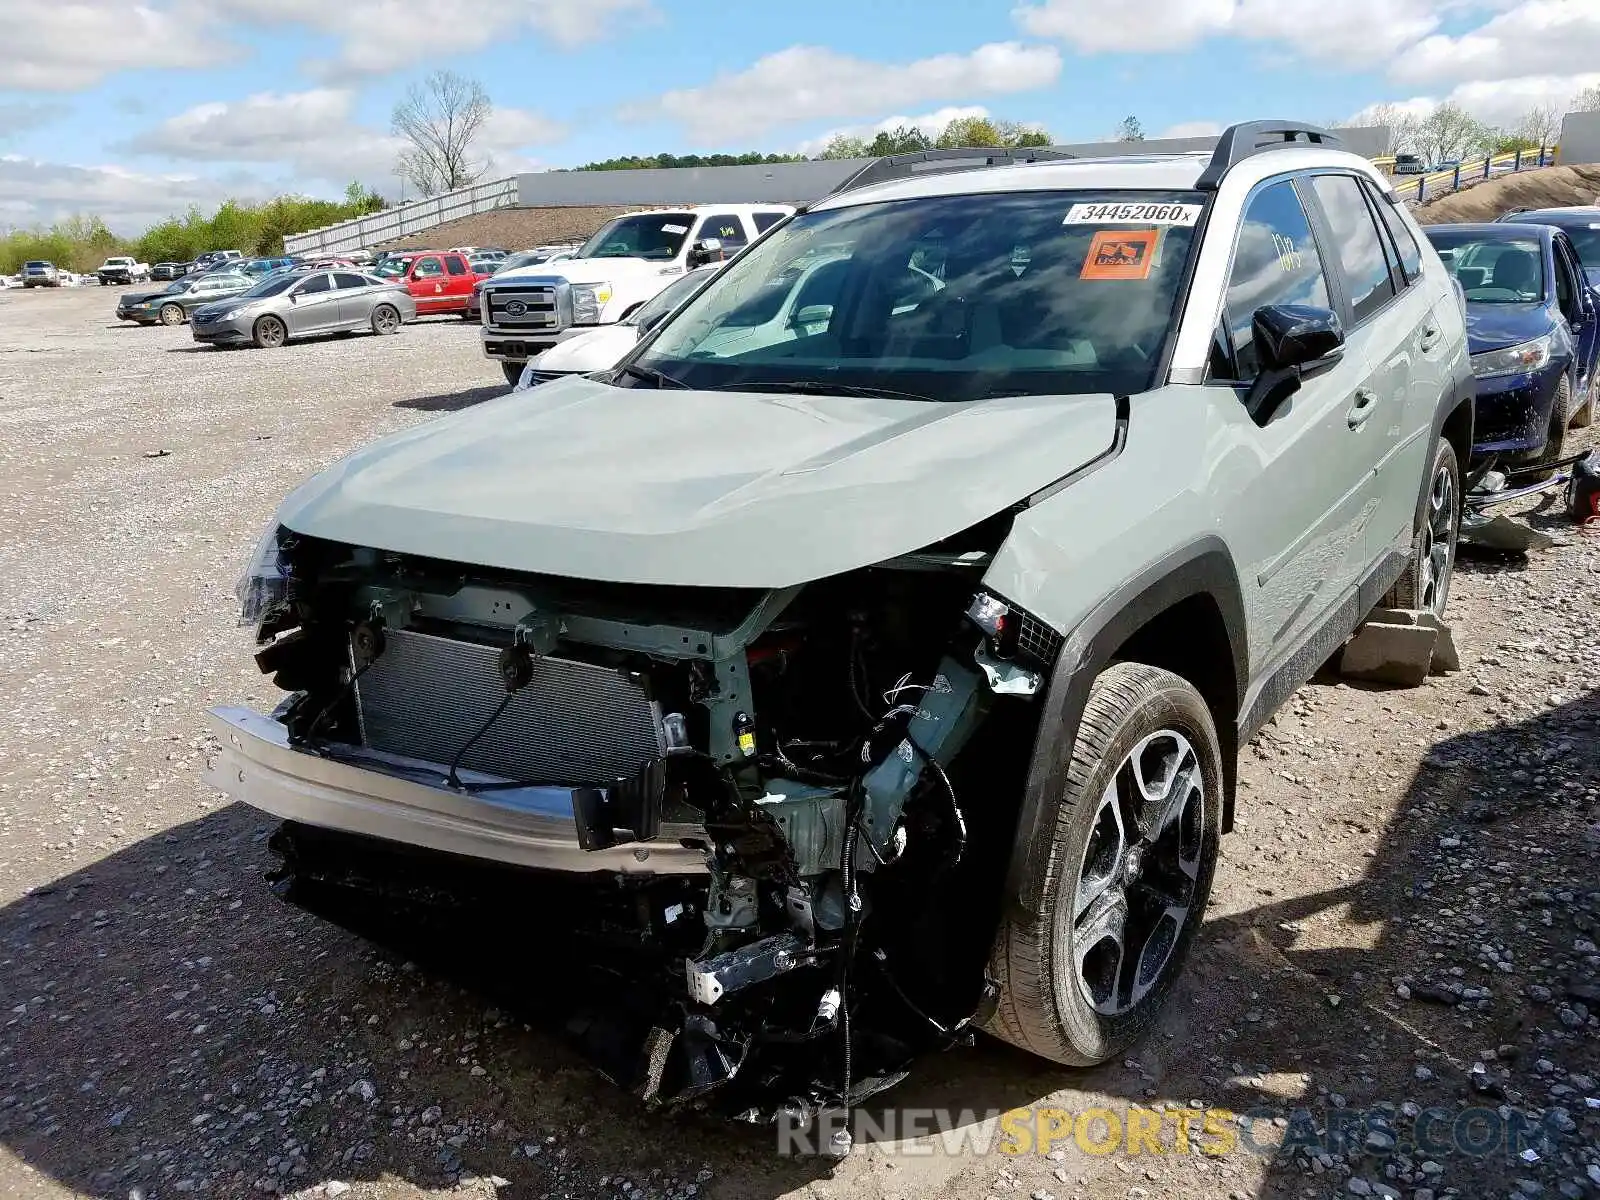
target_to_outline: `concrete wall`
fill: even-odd
[[[1557,162],[1563,165],[1600,163],[1600,112],[1569,113],[1564,119],[1558,153]]]
[[[528,173],[518,176],[518,204],[524,207],[595,205],[626,205],[653,206],[700,203],[814,202],[872,160],[866,159],[723,167],[617,171]],[[1058,147],[1084,158],[1135,154],[1206,152],[1216,147],[1216,136],[1175,139],[1156,139],[1133,143],[1104,142],[1075,144]],[[1339,130],[1349,149],[1370,158],[1383,154],[1388,142],[1388,130],[1380,126]]]

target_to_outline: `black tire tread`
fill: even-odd
[[[1380,607],[1407,610],[1419,608],[1420,602],[1420,560],[1423,537],[1422,525],[1427,518],[1428,503],[1434,477],[1446,452],[1456,461],[1456,492],[1458,507],[1456,526],[1459,533],[1459,507],[1463,493],[1460,462],[1452,444],[1440,437],[1428,469],[1427,481],[1416,516],[1410,555],[1403,573],[1380,602]]]
[[[1071,835],[1071,817],[1084,799],[1086,786],[1103,761],[1105,751],[1128,719],[1161,693],[1176,688],[1193,693],[1191,684],[1169,671],[1139,663],[1125,662],[1110,666],[1094,681],[1081,718],[1066,774],[1066,789],[1056,810],[1047,859],[1042,865],[1046,880],[1037,904],[1022,920],[1010,915],[1004,920],[991,961],[991,969],[1001,984],[1000,1000],[987,1032],[1021,1049],[1063,1065],[1085,1067],[1103,1061],[1078,1051],[1065,1036],[1053,989],[1053,932],[1055,903],[1061,876],[1060,861]]]

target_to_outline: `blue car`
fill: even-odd
[[[1462,290],[1466,304],[1469,347],[1477,388],[1473,454],[1529,463],[1553,462],[1563,457],[1568,427],[1591,421],[1596,401],[1596,366],[1600,351],[1600,301],[1591,289],[1569,235],[1550,224],[1497,223],[1426,226],[1427,235]]]
[[[1499,218],[1500,222],[1549,225],[1561,229],[1570,239],[1596,298],[1600,301],[1600,206],[1572,206],[1556,208],[1524,210]]]

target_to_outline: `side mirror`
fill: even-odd
[[[1306,305],[1272,305],[1256,310],[1251,325],[1261,367],[1245,399],[1246,410],[1257,424],[1264,426],[1288,398],[1298,390],[1303,380],[1329,369],[1342,358],[1346,339],[1339,316],[1330,310]]]
[[[689,255],[690,265],[697,266],[721,260],[723,252],[722,242],[717,238],[704,238],[694,243]]]
[[[298,304],[299,292],[291,292],[288,297],[290,304]]]
[[[819,324],[825,325],[830,321],[832,316],[833,306],[828,304],[814,304],[801,307],[793,315],[790,323],[792,327],[801,327]]]

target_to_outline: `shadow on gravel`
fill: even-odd
[[[78,1192],[101,1196],[193,1194],[228,1198],[308,1188],[326,1181],[397,1179],[445,1189],[465,1177],[501,1176],[500,1198],[598,1192],[602,1176],[677,1196],[705,1192],[711,1180],[739,1197],[778,1196],[826,1173],[816,1160],[776,1159],[773,1132],[685,1114],[659,1115],[600,1078],[557,1032],[526,1024],[480,997],[278,901],[265,885],[267,825],[251,810],[233,806],[112,855],[0,910],[0,1143],[28,1166]],[[505,974],[560,989],[562,964],[542,960],[535,929],[552,913],[507,913],[503,939]],[[496,964],[461,963],[451,978],[481,974]]]
[[[408,398],[393,402],[393,407],[428,412],[452,412],[459,411],[485,401],[506,395],[510,390],[509,385],[499,384],[466,389],[458,392],[429,396]]]
[[[1229,990],[1254,989],[1210,1049],[1222,1057],[1207,1095],[1233,1112],[1258,1112],[1239,1137],[1278,1148],[1259,1196],[1444,1196],[1452,1186],[1468,1197],[1518,1195],[1584,1197],[1600,1193],[1580,1149],[1600,1132],[1600,1114],[1584,1098],[1600,1096],[1600,1000],[1594,942],[1600,918],[1600,691],[1591,691],[1527,720],[1438,742],[1410,784],[1396,824],[1381,831],[1364,875],[1341,888],[1262,907],[1211,924],[1199,957],[1231,967]]]

